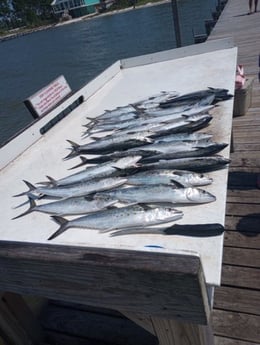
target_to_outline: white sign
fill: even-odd
[[[47,113],[63,100],[67,95],[71,93],[71,89],[66,80],[64,76],[60,76],[48,85],[40,90],[25,101],[26,105],[35,117],[35,115],[38,117],[43,115]]]

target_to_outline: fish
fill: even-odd
[[[170,185],[166,185],[161,184],[157,185],[145,185],[133,187],[125,188],[121,188],[115,189],[111,191],[100,193],[95,194],[94,198],[102,198],[102,196],[114,198],[119,201],[125,203],[159,203],[182,204],[196,204],[207,203],[215,201],[216,197],[210,193],[202,189],[194,187],[181,188],[177,188]]]
[[[178,97],[176,97],[160,102],[159,106],[162,107],[169,107],[177,105],[186,104],[187,102],[191,102],[191,100],[195,101],[196,102],[202,102],[202,100],[206,98],[211,96],[213,98],[211,103],[215,103],[220,101],[227,100],[233,97],[233,95],[229,94],[229,90],[225,89],[208,87],[210,88],[207,89],[193,92],[184,94]]]
[[[191,157],[196,157],[203,156],[212,155],[219,152],[229,145],[225,143],[221,143],[209,142],[208,141],[205,143],[201,142],[197,143],[189,142],[178,142],[178,144],[172,145],[168,142],[167,145],[157,145],[157,152],[153,151],[154,153],[149,156],[143,158],[140,162],[145,164],[146,163],[155,162],[159,160],[167,160],[180,158]]]
[[[117,200],[109,198],[97,199],[89,199],[86,197],[80,197],[65,199],[39,205],[37,205],[34,199],[29,195],[29,200],[30,206],[28,210],[17,216],[11,219],[16,219],[31,213],[35,211],[49,214],[54,215],[62,216],[77,215],[89,213],[96,212],[111,206],[115,204]]]
[[[154,162],[160,159],[170,159],[184,157],[190,157],[208,155],[213,154],[219,152],[228,145],[224,143],[216,143],[212,142],[207,139],[202,139],[200,140],[195,140],[171,141],[162,141],[158,140],[154,143],[140,146],[126,150],[118,151],[114,152],[114,153],[96,156],[92,158],[87,158],[83,156],[79,156],[81,162],[69,169],[73,169],[88,164],[98,164],[125,157],[132,155],[141,156],[140,163]],[[188,136],[184,138],[188,139]]]
[[[84,196],[98,192],[98,191],[107,190],[114,187],[117,187],[127,182],[127,178],[118,177],[106,177],[108,178],[94,179],[67,185],[61,186],[46,186],[36,187],[31,184],[27,181],[24,181],[30,189],[26,192],[20,194],[15,196],[30,195],[31,192],[40,196],[41,197],[42,195],[65,199],[75,197]]]
[[[71,152],[64,158],[65,160],[76,156],[83,153],[88,154],[98,154],[102,153],[102,154],[114,152],[114,151],[119,149],[121,150],[147,143],[151,143],[153,141],[149,137],[151,134],[151,132],[146,131],[139,133],[133,133],[124,135],[112,136],[108,138],[104,137],[100,138],[97,140],[84,145],[78,145],[77,143],[67,140],[71,145]]]
[[[112,176],[117,175],[121,171],[127,168],[136,167],[138,161],[143,157],[140,155],[129,155],[125,157],[114,160],[110,160],[101,164],[94,166],[88,167],[85,169],[73,174],[71,174],[58,180],[52,179],[54,178],[49,177],[49,182],[44,182],[41,184],[47,184],[47,185],[51,184],[57,186],[63,186],[84,181],[95,178],[100,178]]]
[[[192,187],[210,185],[214,180],[208,176],[204,174],[199,174],[194,172],[181,170],[154,169],[142,172],[138,172],[129,176],[127,176],[127,180],[126,184],[135,185],[139,185],[162,184],[176,184],[183,187]]]
[[[159,102],[163,102],[178,96],[179,94],[178,92],[174,91],[163,91],[159,93],[151,96],[150,96],[144,100],[133,103],[130,103],[137,109],[145,110],[150,109],[156,107],[161,103]]]
[[[185,141],[194,141],[207,140],[211,139],[213,135],[211,133],[197,132],[184,132],[182,133],[176,133],[168,135],[162,136],[155,138],[153,143],[155,144],[163,142]]]
[[[158,207],[152,208],[146,205],[132,205],[124,207],[108,209],[77,218],[72,220],[68,220],[59,216],[52,216],[52,218],[59,226],[58,230],[47,239],[51,240],[58,236],[68,229],[71,228],[79,228],[99,230],[105,232],[118,229],[129,228],[140,226],[143,226],[159,224],[175,221],[182,218],[183,212],[173,208],[160,206]]]
[[[231,160],[220,155],[216,155],[212,156],[190,157],[183,158],[164,160],[160,160],[156,162],[151,163],[143,164],[139,167],[140,171],[142,170],[157,169],[174,169],[187,170],[197,172],[207,172],[216,170],[221,169],[225,167],[229,164]]]

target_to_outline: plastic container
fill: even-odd
[[[245,115],[252,102],[252,91],[254,78],[253,77],[249,77],[248,79],[247,77],[243,87],[235,90],[234,102],[233,115],[234,117],[238,116],[242,116]]]

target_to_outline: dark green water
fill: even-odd
[[[32,121],[32,116],[23,104],[24,100],[49,83],[59,75],[64,75],[74,92],[96,76],[110,65],[119,59],[175,48],[175,39],[171,3],[159,5],[137,9],[115,15],[102,16],[89,20],[54,28],[0,43],[0,145]],[[211,19],[211,12],[216,8],[216,2],[212,0],[180,0],[179,5],[182,45],[188,45],[193,44],[193,31],[197,34],[205,33],[204,20]]]

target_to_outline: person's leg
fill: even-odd
[[[257,12],[257,10],[258,0],[255,0],[255,12]]]
[[[252,4],[253,0],[249,0],[249,14],[253,13],[252,12]]]

